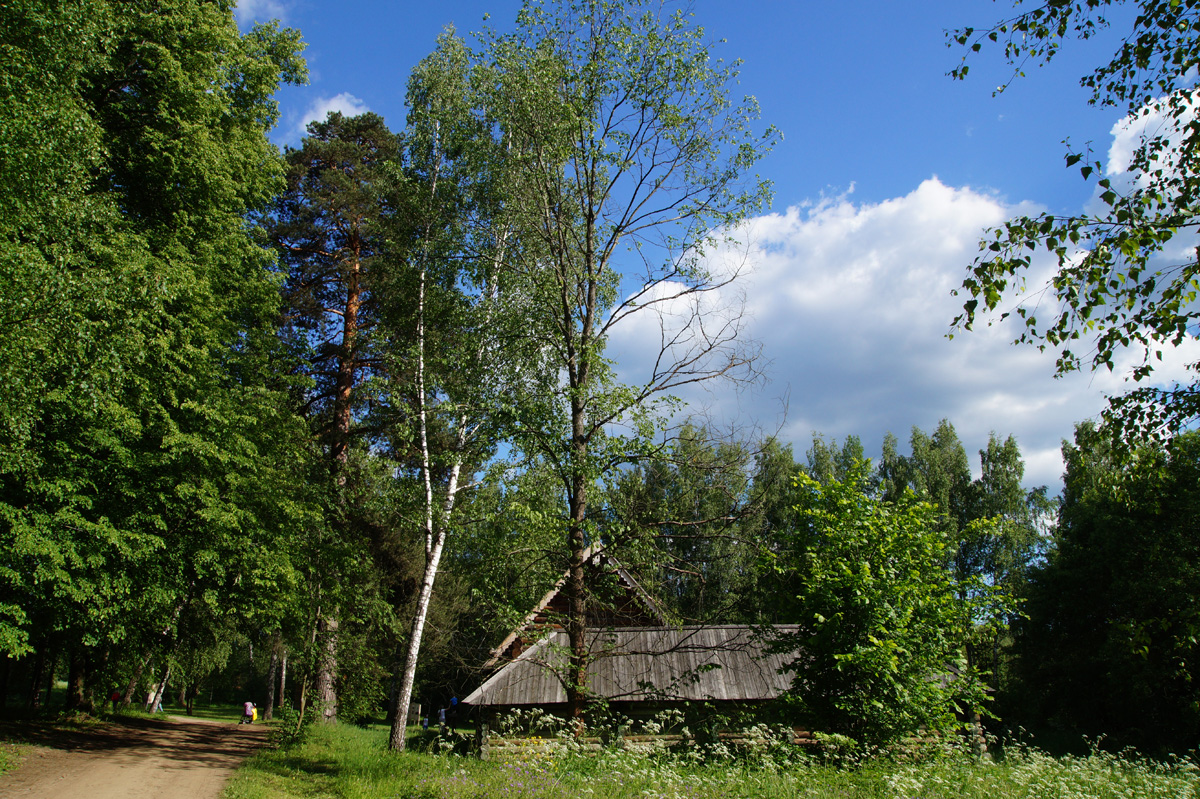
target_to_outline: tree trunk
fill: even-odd
[[[425,572],[414,618],[411,627],[401,684],[392,711],[393,718],[388,747],[394,750],[404,750],[408,717],[423,631],[446,538],[446,529],[443,525],[434,537],[431,548],[428,552]],[[443,515],[443,523],[448,523],[457,489],[459,467],[456,463],[452,470]]]
[[[40,698],[45,666],[45,649],[48,644],[44,640],[42,645],[37,648],[31,669],[28,705],[28,709],[37,710],[41,705]]]
[[[319,663],[315,686],[315,701],[323,723],[337,723],[337,694],[336,690],[337,668],[337,653],[336,649],[338,625],[338,620],[334,617],[321,619],[318,623],[318,631]]]
[[[9,690],[9,683],[12,661],[11,657],[5,656],[2,667],[0,667],[0,710],[7,709],[7,701]]]
[[[569,716],[572,720],[577,735],[581,735],[584,727],[583,716],[587,699],[587,675],[588,655],[586,639],[586,591],[584,571],[584,554],[586,546],[584,524],[586,516],[588,479],[584,473],[588,451],[586,410],[579,393],[572,396],[572,445],[575,473],[572,477],[572,490],[569,498],[570,524],[568,532],[569,559],[566,592],[568,603],[567,629],[570,652],[566,690]],[[577,385],[587,385],[586,359],[578,371]]]
[[[306,674],[302,679],[299,689],[299,719],[302,720],[307,708],[308,684],[308,678]]]
[[[86,649],[81,646],[77,646],[72,649],[69,657],[67,693],[64,704],[65,709],[86,712],[91,710],[86,684],[88,674],[89,656]]]
[[[145,669],[149,664],[152,656],[149,652],[142,660],[127,684],[121,700],[121,706],[128,707],[131,705],[133,697]]]
[[[271,653],[266,679],[267,685],[267,696],[263,716],[264,721],[272,719],[275,700],[277,671],[279,663],[279,641],[280,633],[275,633],[272,638]]]
[[[352,395],[356,377],[356,348],[360,331],[358,317],[362,301],[362,266],[359,254],[361,243],[356,234],[352,237],[353,263],[346,282],[346,301],[342,310],[343,326],[341,349],[338,359],[334,403],[334,437],[331,448],[332,468],[338,489],[344,488],[346,479],[343,473],[348,457],[352,418]],[[337,608],[318,621],[322,639],[315,684],[316,698],[322,721],[334,724],[337,720],[337,634],[339,625]]]
[[[280,676],[279,687],[279,693],[277,699],[277,708],[282,709],[286,694],[288,655],[285,648],[281,656]]]
[[[58,652],[51,648],[47,660],[45,701],[42,706],[47,709],[51,706],[51,702],[53,690],[56,680],[56,671],[58,663]]]
[[[586,640],[586,603],[583,554],[584,550],[582,525],[573,521],[569,534],[570,555],[566,588],[568,607],[567,629],[570,652],[566,689],[569,715],[573,723],[575,734],[583,734],[583,716],[587,699],[587,674],[588,656]]]
[[[171,666],[168,660],[163,673],[162,679],[157,686],[147,712],[154,712],[160,704],[169,680],[171,671]]]
[[[456,439],[455,462],[451,468],[442,507],[435,526],[434,500],[432,486],[432,462],[429,451],[425,377],[426,317],[427,254],[423,254],[419,273],[417,327],[417,375],[418,429],[421,451],[425,501],[425,568],[415,614],[411,626],[399,690],[393,700],[389,748],[402,752],[405,746],[408,716],[425,623],[459,487],[458,483],[467,436],[467,418],[460,419]],[[435,201],[441,160],[438,122],[434,122],[434,163],[430,193],[431,202]],[[426,224],[426,240],[430,238],[430,226]]]

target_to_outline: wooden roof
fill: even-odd
[[[594,569],[606,569],[614,573],[626,594],[624,601],[609,609],[603,618],[593,618],[593,609],[589,608],[589,621],[592,626],[621,626],[666,625],[666,619],[655,601],[620,563],[598,544],[584,550],[583,559],[585,566]],[[552,588],[525,617],[520,625],[515,629],[494,649],[484,667],[491,668],[522,650],[521,639],[531,632],[547,627],[562,627],[555,621],[566,616],[566,605],[562,590],[569,576],[565,572]]]
[[[759,701],[775,698],[792,684],[792,675],[785,668],[795,655],[764,653],[764,642],[755,637],[753,628],[742,625],[727,626],[588,628],[587,635],[591,660],[588,666],[587,686],[591,693],[611,701],[706,700]],[[557,704],[567,702],[564,684],[569,649],[566,632],[555,631],[519,655],[464,700],[464,704],[479,706],[509,706]]]

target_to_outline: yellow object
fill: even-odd
[[[257,721],[258,715],[257,707],[252,708],[252,721]]]

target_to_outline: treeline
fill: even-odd
[[[1200,434],[1185,432],[1168,443],[1119,444],[1087,422],[1063,446],[1065,491],[1059,499],[1023,487],[1025,466],[1015,439],[992,436],[973,465],[950,423],[944,420],[931,434],[914,427],[906,455],[889,434],[878,457],[868,459],[858,439],[816,440],[801,464],[774,440],[758,448],[683,435],[668,459],[630,472],[610,496],[611,545],[639,567],[680,622],[787,623],[800,627],[779,642],[799,649],[802,678],[790,703],[802,716],[861,741],[886,741],[920,726],[954,728],[969,707],[982,709],[984,725],[1000,735],[1023,729],[1050,747],[1082,746],[1082,736],[1158,754],[1189,749],[1200,730],[1200,695],[1193,680],[1200,649],[1200,537],[1196,523],[1200,489]],[[928,677],[951,668],[959,683],[937,684]]]

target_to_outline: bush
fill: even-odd
[[[277,711],[275,715],[276,722],[271,728],[268,739],[269,745],[275,748],[283,748],[294,747],[304,742],[309,731],[316,720],[317,714],[313,708],[308,708],[302,716],[299,712],[289,706],[285,706]]]

